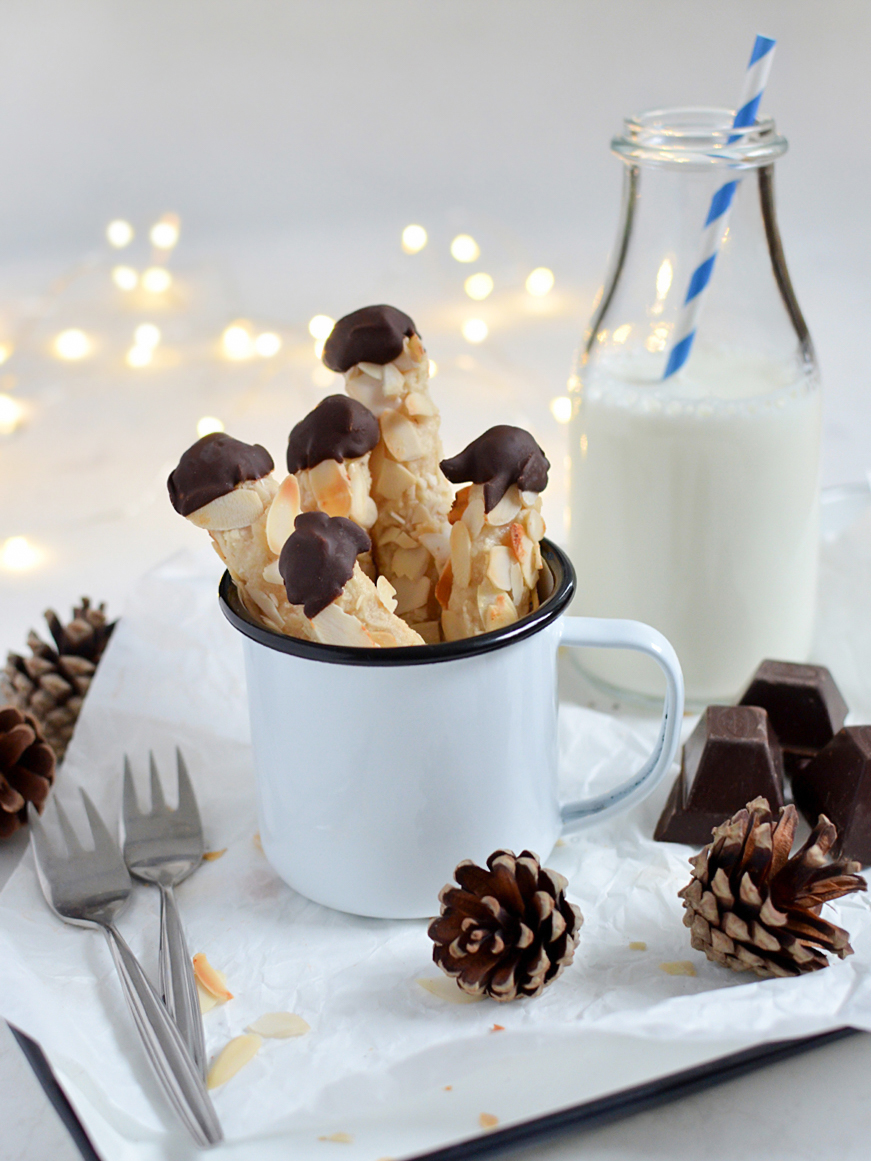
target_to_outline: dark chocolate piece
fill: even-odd
[[[341,463],[347,458],[357,458],[372,450],[380,438],[380,431],[377,419],[363,404],[345,395],[336,394],[325,398],[293,428],[288,439],[287,466],[289,474],[312,468],[328,458]]]
[[[815,825],[820,814],[824,814],[837,828],[838,836],[834,851],[838,856],[855,859],[864,865],[871,865],[871,725],[843,727],[832,740],[792,778],[792,787],[796,805],[810,824]]]
[[[325,343],[322,358],[326,366],[333,371],[344,373],[359,362],[368,362],[379,365],[390,363],[402,353],[405,338],[417,333],[414,321],[407,315],[390,305],[377,305],[359,309],[338,320]]]
[[[260,479],[273,471],[274,463],[268,451],[259,444],[251,445],[223,433],[210,433],[200,439],[183,454],[176,469],[170,474],[167,483],[170,499],[175,510],[185,517],[214,500],[233,491],[236,486],[244,481]]]
[[[654,833],[654,839],[703,846],[711,840],[711,831],[757,797],[765,797],[775,813],[783,804],[783,767],[781,751],[765,710],[750,706],[709,706],[683,748],[681,770]]]
[[[471,443],[457,456],[442,461],[440,467],[449,481],[456,484],[469,482],[484,485],[485,511],[489,512],[497,505],[511,485],[517,484],[522,491],[542,492],[547,485],[549,462],[532,436],[523,429],[508,425],[499,425],[491,428]]]
[[[831,740],[844,723],[848,708],[829,671],[822,666],[767,660],[761,662],[739,704],[760,706],[766,710],[783,751],[786,773],[791,776]]]
[[[367,534],[354,522],[343,517],[330,517],[322,512],[307,512],[297,516],[294,525],[295,530],[284,544],[279,559],[279,571],[285,584],[288,600],[293,604],[302,605],[306,617],[312,619],[338,597],[352,574],[358,554],[371,548],[371,542]]]

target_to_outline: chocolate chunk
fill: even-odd
[[[808,760],[820,751],[843,725],[848,708],[829,671],[821,666],[766,660],[761,662],[739,704],[758,706],[766,710],[783,751],[786,773],[791,776]]]
[[[507,425],[499,425],[491,428],[471,443],[457,456],[442,461],[440,467],[449,481],[456,484],[468,482],[484,485],[485,511],[489,512],[497,505],[511,485],[516,484],[523,491],[542,492],[547,485],[549,462],[531,435],[523,429]]]
[[[297,516],[294,525],[295,530],[284,544],[279,559],[279,571],[284,581],[288,599],[293,604],[302,605],[306,617],[312,619],[338,597],[352,574],[358,554],[371,548],[371,542],[367,534],[354,522],[343,517],[330,517],[322,512],[307,512]]]
[[[712,830],[757,797],[766,797],[774,813],[783,803],[783,767],[781,751],[765,710],[750,706],[709,706],[684,747],[680,772],[654,833],[655,840],[687,843],[700,846],[710,841]]]
[[[170,499],[175,510],[185,517],[214,500],[233,491],[236,486],[245,481],[259,479],[269,474],[275,466],[269,452],[259,444],[251,445],[223,433],[210,433],[193,444],[182,456],[177,467],[170,475],[167,482]]]
[[[326,366],[333,371],[344,373],[359,362],[368,362],[379,365],[390,363],[402,353],[405,338],[417,333],[414,321],[407,315],[390,305],[378,305],[362,308],[343,317],[335,325],[324,346],[322,359]]]
[[[834,851],[837,856],[855,859],[864,865],[871,865],[871,725],[843,727],[830,742],[792,778],[792,787],[796,805],[811,825],[815,825],[820,814],[824,814],[837,828],[838,836]]]
[[[293,428],[288,439],[287,468],[290,473],[312,468],[323,461],[331,459],[341,463],[347,458],[357,458],[372,450],[380,438],[378,419],[362,404],[344,395],[336,394],[325,398]]]

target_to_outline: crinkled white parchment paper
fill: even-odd
[[[253,1160],[284,1156],[326,1156],[337,1132],[346,1158],[399,1156],[480,1132],[478,1112],[490,1112],[504,1123],[634,1083],[752,1043],[795,1037],[847,1024],[871,1030],[871,913],[867,896],[851,896],[830,911],[851,933],[855,956],[801,979],[761,981],[723,971],[691,950],[676,891],[688,880],[687,849],[649,839],[671,782],[623,817],[562,841],[546,861],[569,878],[569,894],[586,916],[576,961],[538,1000],[510,1004],[456,1003],[423,989],[418,980],[444,980],[433,966],[425,921],[366,921],[306,902],[275,876],[257,845],[241,644],[216,605],[219,564],[207,551],[175,558],[146,576],[135,592],[99,670],[55,791],[77,812],[75,785],[85,786],[112,827],[119,816],[121,759],[126,752],[143,783],[150,748],[171,782],[176,744],[184,749],[200,803],[208,848],[227,852],[202,866],[177,892],[190,946],[224,971],[235,999],[204,1017],[210,1056],[265,1011],[290,1010],[306,1018],[313,1031],[298,1040],[265,1041],[259,1056],[213,1097],[229,1141],[220,1152]],[[116,1159],[187,1157],[194,1152],[167,1110],[148,1070],[101,935],[61,924],[45,907],[29,851],[0,896],[0,974],[3,1014],[41,1042],[97,1146]],[[830,665],[861,721],[871,714],[871,512],[825,548],[818,659]],[[610,706],[563,663],[562,773],[566,797],[618,780],[647,750],[657,727],[654,718]],[[118,924],[154,979],[156,973],[158,894],[140,885]],[[696,976],[668,974],[660,965],[691,961]]]

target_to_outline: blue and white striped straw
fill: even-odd
[[[696,332],[696,324],[706,288],[709,283],[728,220],[729,213],[740,178],[724,183],[713,196],[705,223],[699,262],[692,274],[680,317],[674,332],[675,341],[670,352],[663,378],[667,379],[683,366],[689,357]],[[742,129],[754,124],[772,63],[776,41],[757,34],[747,71],[741,101],[733,122],[733,129]],[[730,144],[741,135],[736,133],[728,138]]]

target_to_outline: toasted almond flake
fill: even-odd
[[[349,1144],[353,1143],[354,1138],[351,1134],[344,1132],[337,1132],[335,1133],[318,1137],[318,1140],[328,1142]]]
[[[264,509],[264,499],[252,488],[246,488],[244,484],[238,486],[232,491],[211,501],[188,515],[188,519],[197,526],[212,531],[228,531],[249,526],[261,515]]]
[[[201,1014],[205,1014],[218,1004],[218,1000],[203,988],[199,982],[195,980],[195,985],[199,1003],[199,1007]]]
[[[629,946],[630,950],[643,951],[647,950],[647,943],[644,941],[630,941]]]
[[[512,485],[496,505],[486,515],[486,522],[494,526],[501,526],[514,521],[520,511],[521,503],[521,497],[516,485]]]
[[[219,972],[210,964],[204,953],[198,953],[193,956],[193,968],[195,977],[205,990],[222,1002],[233,998]]]
[[[253,843],[258,850],[263,854],[263,849],[261,837],[260,832],[256,832],[253,837]]]
[[[379,600],[384,607],[390,612],[395,612],[397,602],[395,590],[386,577],[382,575],[378,577],[376,584],[376,592]]]
[[[203,861],[211,862],[219,859],[226,853],[227,847],[219,850],[208,851],[203,854]]]
[[[278,560],[274,559],[262,570],[262,578],[268,584],[277,585],[281,585],[283,582],[278,565]]]
[[[274,1012],[265,1014],[247,1026],[247,1031],[263,1037],[281,1039],[301,1036],[310,1031],[310,1026],[302,1017],[290,1012]]]
[[[659,964],[660,969],[669,975],[676,976],[684,976],[695,977],[697,974],[694,964],[690,961],[672,961]]]
[[[453,582],[453,576],[451,562],[449,558],[439,578],[435,591],[436,598],[442,608],[447,609],[449,605]]]
[[[316,465],[308,471],[308,481],[319,509],[332,517],[348,517],[351,511],[353,498],[350,480],[345,466],[331,459],[327,459]]]
[[[490,1030],[492,1032],[497,1032],[505,1030],[504,1026],[497,1023],[494,1023]]]
[[[215,1060],[208,1074],[206,1083],[208,1089],[214,1089],[224,1084],[230,1079],[255,1056],[261,1047],[262,1041],[260,1036],[253,1034],[242,1034],[229,1041]]]
[[[471,995],[462,991],[454,981],[446,976],[437,978],[420,978],[416,981],[421,988],[436,997],[452,1003],[463,1004],[478,1002],[484,998],[483,994],[479,995]]]
[[[499,1124],[499,1118],[492,1114],[488,1113],[481,1113],[478,1119],[480,1127],[484,1129],[489,1129],[494,1127]]]
[[[481,534],[486,518],[482,485],[474,485],[461,519],[468,529],[471,537],[476,538]]]
[[[374,467],[372,471],[375,492],[389,500],[398,500],[416,483],[416,477],[401,464],[385,457],[378,466]]]
[[[444,1086],[444,1091],[452,1091],[453,1087],[452,1085],[448,1085]]]
[[[319,612],[311,621],[315,634],[316,640],[326,644],[360,647],[374,647],[374,642],[363,624],[354,616],[345,612],[334,603]]]
[[[288,475],[281,484],[269,508],[266,521],[266,535],[269,548],[276,556],[280,555],[283,545],[293,532],[295,518],[300,512],[300,493],[298,481],[294,475]]]
[[[391,410],[384,413],[380,419],[382,437],[386,447],[395,460],[400,462],[418,459],[424,454],[424,448],[414,422],[399,411]]]
[[[419,392],[411,392],[406,397],[404,401],[404,406],[407,413],[413,417],[427,417],[436,415],[437,411],[434,402],[429,396]]]

